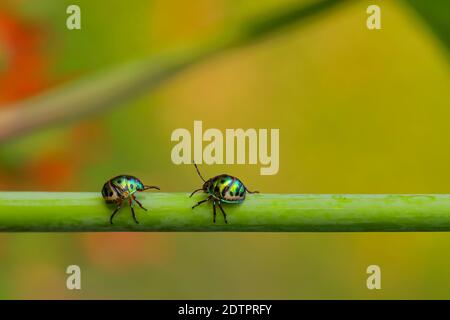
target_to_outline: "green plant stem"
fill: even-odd
[[[211,231],[308,232],[425,231],[450,231],[450,195],[332,195],[252,194],[241,204],[225,204],[224,208],[228,216],[228,224],[225,224],[221,211],[217,209],[217,220],[214,225],[211,203],[205,203],[192,210],[191,207],[206,196],[201,194],[189,198],[187,193],[139,193],[137,197],[149,211],[147,213],[135,205],[135,210],[140,224],[134,224],[129,206],[125,204],[117,214],[113,226],[108,222],[115,205],[106,205],[99,193],[14,192],[0,192],[0,231],[9,232],[40,231],[66,232],[83,231]]]
[[[95,113],[100,113],[106,109],[122,105],[141,94],[150,92],[181,71],[218,53],[228,49],[247,45],[297,22],[326,11],[330,8],[350,0],[319,0],[307,5],[301,3],[290,7],[280,12],[271,12],[265,15],[246,20],[236,26],[227,27],[225,31],[213,39],[187,49],[183,48],[176,51],[149,58],[144,61],[130,63],[101,73],[76,80],[56,89],[44,93],[37,97],[0,108],[0,143],[8,140],[49,126],[79,119]]]

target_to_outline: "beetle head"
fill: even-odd
[[[209,192],[207,191],[211,188],[212,184],[212,179],[208,179],[210,180],[205,181],[203,185],[203,187],[202,187],[204,192]]]

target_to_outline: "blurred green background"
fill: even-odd
[[[450,193],[450,78],[448,42],[450,32],[442,20],[426,20],[442,10],[437,2],[392,1],[354,1],[307,20],[261,41],[217,55],[172,78],[159,89],[108,112],[67,124],[46,128],[0,145],[0,190],[98,191],[108,178],[121,173],[133,174],[150,184],[160,185],[164,191],[191,191],[201,184],[192,167],[172,165],[170,134],[176,128],[192,128],[193,120],[203,120],[204,128],[280,128],[280,172],[274,176],[259,176],[259,166],[203,166],[205,176],[226,172],[240,177],[254,188],[266,193]],[[86,233],[82,234],[0,234],[0,298],[89,298],[256,299],[359,298],[450,298],[450,233],[356,233],[352,234],[274,233]],[[3,0],[0,5],[0,108],[100,70],[210,38],[240,21],[299,3],[293,0],[243,0],[63,1],[49,0],[23,1]],[[77,3],[82,9],[82,31],[70,31],[65,28],[66,6]],[[66,266],[78,264],[82,271],[82,291],[70,291],[65,288]],[[371,4],[381,5],[382,30],[369,31],[366,27],[366,8]],[[366,289],[366,267],[371,264],[380,265],[382,272],[382,290]]]

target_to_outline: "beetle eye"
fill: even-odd
[[[134,185],[132,184],[131,183],[130,188],[133,189]]]

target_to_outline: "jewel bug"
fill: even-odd
[[[113,224],[113,219],[115,215],[122,206],[123,201],[128,200],[131,210],[134,221],[139,224],[135,214],[133,206],[133,202],[136,202],[143,210],[147,211],[147,209],[136,199],[135,194],[137,192],[141,192],[150,189],[154,189],[161,190],[156,186],[149,186],[145,185],[137,178],[133,176],[127,175],[119,175],[107,181],[103,186],[102,191],[102,195],[106,202],[111,203],[116,203],[117,207],[113,212],[110,218],[110,223]]]
[[[233,176],[226,174],[222,174],[209,179],[210,180],[205,180],[201,174],[195,162],[194,165],[199,176],[204,182],[202,188],[194,190],[189,197],[192,197],[196,192],[201,191],[208,194],[208,197],[194,205],[192,209],[207,201],[211,200],[213,205],[213,222],[216,223],[216,205],[218,205],[223,215],[225,223],[227,223],[227,216],[222,206],[222,203],[238,204],[244,201],[247,193],[252,194],[260,192],[258,191],[249,191],[239,179]]]

